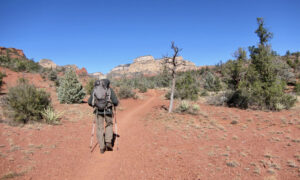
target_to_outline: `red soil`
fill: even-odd
[[[20,127],[12,127],[4,123],[0,123],[0,178],[11,172],[17,173],[15,179],[146,179],[294,179],[300,179],[300,109],[298,105],[290,111],[274,112],[248,111],[232,108],[209,106],[199,100],[200,111],[199,115],[187,115],[169,114],[162,108],[168,104],[163,98],[163,91],[150,90],[137,100],[122,100],[117,113],[119,139],[118,144],[119,149],[100,155],[98,146],[91,154],[89,147],[93,116],[91,108],[86,104],[63,105],[58,103],[54,89],[50,87],[49,82],[45,82],[37,75],[27,74],[31,82],[41,87],[47,87],[47,91],[51,92],[54,106],[57,111],[63,111],[62,125],[54,126],[43,124],[31,124]],[[8,72],[8,77],[4,80],[8,84],[14,84],[17,72]]]

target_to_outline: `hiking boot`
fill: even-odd
[[[113,149],[113,147],[111,143],[106,143],[106,150],[108,151],[112,151]]]
[[[105,149],[100,149],[100,153],[103,154],[105,151]]]

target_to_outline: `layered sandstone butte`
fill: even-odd
[[[40,65],[45,68],[56,68],[57,66],[52,60],[48,59],[41,59],[39,62]]]
[[[106,74],[105,76],[104,74],[100,72],[97,72],[89,74],[91,76],[97,79],[102,79],[106,78]]]
[[[149,56],[142,56],[135,59],[134,59],[132,64],[119,65],[111,70],[108,75],[114,77],[133,76],[131,75],[137,74],[150,75],[155,75],[159,74],[162,70],[164,66],[165,59],[156,59],[152,56],[148,55]],[[197,69],[197,66],[193,63],[189,61],[182,59],[184,58],[180,56],[176,58],[179,63],[183,65],[178,66],[178,71],[182,71],[193,70]]]

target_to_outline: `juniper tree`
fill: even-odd
[[[260,108],[265,108],[273,110],[278,110],[284,108],[288,108],[292,106],[295,102],[294,98],[284,93],[284,88],[285,82],[280,80],[276,71],[273,61],[274,57],[271,47],[267,42],[272,38],[273,34],[268,31],[264,26],[264,22],[262,18],[257,18],[258,28],[255,32],[259,38],[259,43],[257,47],[253,46],[249,47],[251,62],[247,70],[244,80],[240,82],[238,88],[233,97],[237,99],[243,99],[243,107],[248,107],[248,105],[256,106]]]
[[[60,78],[58,90],[57,89],[58,95],[58,99],[60,102],[61,103],[73,104],[74,103],[80,103],[85,96],[85,92],[83,88],[81,83],[79,81],[76,74],[73,70],[69,70],[65,73],[64,77]]]

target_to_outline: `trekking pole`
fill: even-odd
[[[97,117],[97,113],[95,116],[95,119],[93,123],[92,131],[91,135],[90,148],[92,152],[92,150],[93,139],[95,128],[95,122]]]
[[[115,124],[116,138],[116,145],[118,151],[118,130],[116,117],[117,113],[115,105],[114,107],[115,115],[114,113]]]

